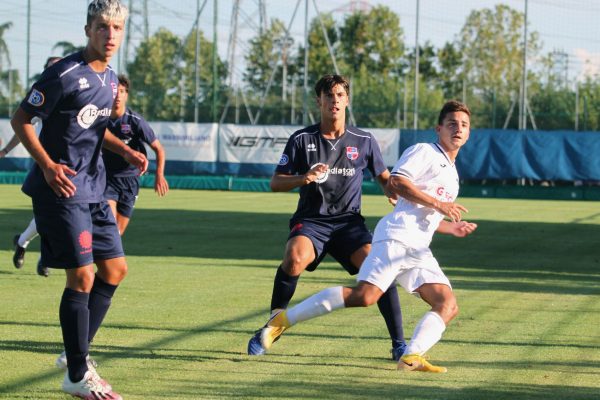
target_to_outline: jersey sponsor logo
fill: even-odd
[[[35,89],[32,89],[27,101],[30,104],[36,107],[39,107],[43,105],[45,100],[45,97],[43,93]]]
[[[315,181],[316,183],[320,184],[325,182],[328,178],[330,169],[329,168],[324,172],[320,173]],[[310,169],[312,169],[320,165],[326,165],[322,163],[317,163],[313,165],[312,165]]]
[[[278,165],[283,166],[287,165],[289,161],[289,157],[285,154],[282,154],[279,161]]]
[[[340,175],[344,177],[353,177],[356,173],[356,168],[344,168],[334,167],[332,168],[328,168],[326,172],[319,174],[315,182],[320,184],[326,182],[330,175]],[[316,163],[309,169],[312,169],[318,165],[323,165],[323,163]]]
[[[436,190],[436,192],[438,200],[447,201],[447,202],[451,202],[453,201],[453,197],[451,193],[447,192],[445,188],[440,186]]]
[[[353,161],[357,159],[358,159],[359,155],[358,150],[356,147],[355,147],[350,146],[346,147],[346,154],[347,158]]]
[[[79,85],[80,89],[86,89],[90,87],[90,85],[85,77],[83,77],[79,79]]]
[[[125,134],[131,133],[131,125],[127,124],[121,124],[121,131],[124,135]]]
[[[92,104],[88,104],[82,108],[79,112],[77,116],[77,122],[82,128],[87,129],[92,125],[99,116],[103,116],[106,117],[110,116],[111,108],[98,109],[96,105]]]
[[[277,146],[283,146],[287,143],[288,139],[287,137],[270,137],[248,136],[234,136],[228,143],[230,147],[257,148],[273,148]]]
[[[307,151],[309,152],[313,152],[317,151],[316,146],[314,143],[309,143],[307,146]]]
[[[86,254],[92,252],[92,237],[91,233],[87,230],[84,230],[79,234],[78,241],[81,248],[80,254]]]

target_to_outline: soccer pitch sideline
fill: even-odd
[[[454,286],[461,312],[429,354],[435,363],[448,367],[448,374],[402,373],[389,358],[390,343],[384,323],[376,308],[345,310],[301,324],[287,332],[267,356],[250,358],[246,353],[247,340],[266,320],[275,270],[283,254],[288,220],[297,205],[297,194],[173,190],[161,200],[150,190],[143,190],[124,240],[130,273],[115,295],[112,307],[90,352],[99,364],[99,372],[127,399],[311,398],[328,399],[591,399],[600,397],[600,204],[596,202],[484,199],[458,198],[470,210],[465,219],[479,223],[478,231],[466,239],[436,236],[431,247]],[[0,399],[63,399],[61,372],[53,364],[62,347],[57,308],[64,283],[64,272],[53,270],[48,279],[36,276],[39,239],[30,244],[22,271],[12,267],[12,237],[26,226],[32,216],[29,199],[14,185],[0,185]],[[314,272],[302,275],[294,303],[319,290],[334,285],[351,285],[355,282],[331,259]],[[407,338],[427,306],[400,289]],[[364,196],[363,211],[371,228],[391,208],[382,196]]]

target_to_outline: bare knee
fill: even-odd
[[[117,285],[124,280],[128,272],[128,268],[127,264],[123,262],[124,263],[113,264],[109,266],[105,265],[98,264],[98,275],[100,279],[109,284],[113,285]]]
[[[93,269],[89,268],[79,268],[76,270],[70,270],[67,274],[67,280],[66,287],[70,289],[82,292],[89,293],[92,289],[94,278],[94,274]]]
[[[290,276],[299,276],[306,269],[307,265],[305,261],[301,257],[297,256],[291,256],[286,258],[282,264],[282,268],[285,273]]]
[[[378,301],[381,296],[382,292],[377,288],[371,285],[368,287],[364,286],[364,284],[359,284],[359,286],[352,288],[343,289],[348,291],[345,297],[345,305],[348,307],[368,307],[374,304]]]
[[[432,310],[438,313],[442,318],[446,324],[446,325],[457,316],[459,312],[459,308],[455,299],[451,299],[437,305],[432,308]]]

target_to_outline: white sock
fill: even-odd
[[[343,286],[339,286],[326,289],[310,297],[293,307],[287,310],[286,314],[287,318],[291,325],[329,313],[337,309],[345,307],[343,296]]]
[[[405,355],[412,354],[417,354],[422,355],[437,343],[441,338],[442,334],[445,330],[446,326],[440,315],[433,311],[429,311],[424,315],[415,328],[411,340],[404,353]]]
[[[27,247],[31,240],[32,240],[38,235],[35,220],[33,217],[28,226],[25,230],[20,236],[18,240],[18,243],[20,247],[27,248]]]

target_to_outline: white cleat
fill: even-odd
[[[102,399],[109,400],[122,400],[122,397],[118,394],[107,388],[99,381],[95,378],[91,371],[87,371],[81,381],[72,383],[66,370],[62,386],[64,392],[76,397],[86,400],[98,400]]]

